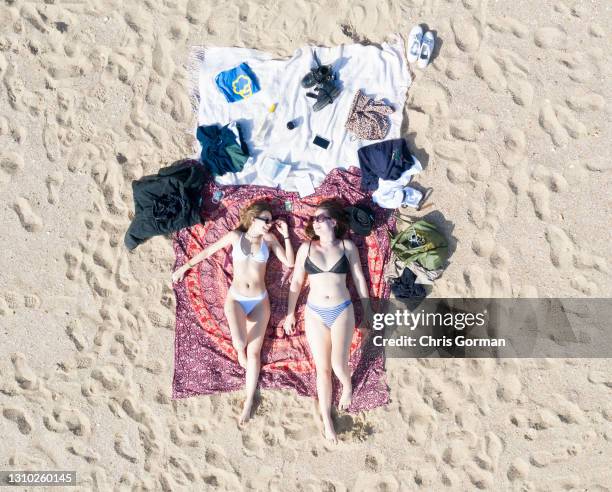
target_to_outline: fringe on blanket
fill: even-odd
[[[199,122],[197,121],[200,102],[199,83],[199,79],[200,69],[206,55],[206,48],[203,46],[192,46],[189,53],[187,61],[187,83],[188,95],[193,112],[196,118],[196,123],[195,128],[197,129]],[[196,160],[200,158],[199,153],[200,147],[198,142],[194,139],[192,146],[192,158]],[[195,136],[195,129],[189,128],[186,133],[191,134]]]

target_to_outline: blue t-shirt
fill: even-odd
[[[260,90],[260,86],[254,73],[245,62],[236,67],[219,73],[215,79],[216,84],[229,103],[247,99]]]

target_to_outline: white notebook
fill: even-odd
[[[265,157],[260,166],[258,175],[275,185],[282,185],[291,170],[291,166],[271,157]]]

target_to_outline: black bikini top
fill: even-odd
[[[344,241],[342,241],[344,252],[342,256],[336,263],[332,268],[327,271],[322,270],[311,261],[309,255],[312,242],[309,244],[309,248],[308,255],[305,261],[304,266],[305,271],[310,275],[314,274],[325,273],[332,273],[345,274],[349,272],[349,262],[347,257],[345,251]]]

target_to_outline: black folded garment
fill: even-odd
[[[179,216],[189,205],[183,197],[175,195],[164,195],[159,198],[154,200],[152,211],[152,215],[157,222],[162,222],[171,220],[175,217]]]
[[[406,143],[405,139],[398,139],[386,140],[362,147],[358,151],[359,162],[362,174],[361,181],[361,189],[364,191],[372,191],[378,189],[378,179],[389,180],[397,180],[403,173],[414,165],[414,161]]]
[[[135,205],[135,215],[125,235],[124,242],[127,248],[132,250],[152,236],[167,234],[201,222],[200,211],[202,200],[202,188],[209,176],[204,166],[193,160],[181,160],[168,167],[160,169],[157,175],[146,176],[132,183],[134,201]]]
[[[423,298],[427,296],[427,293],[423,285],[415,283],[416,275],[408,268],[405,267],[400,277],[394,278],[390,281],[391,290],[396,298]]]

